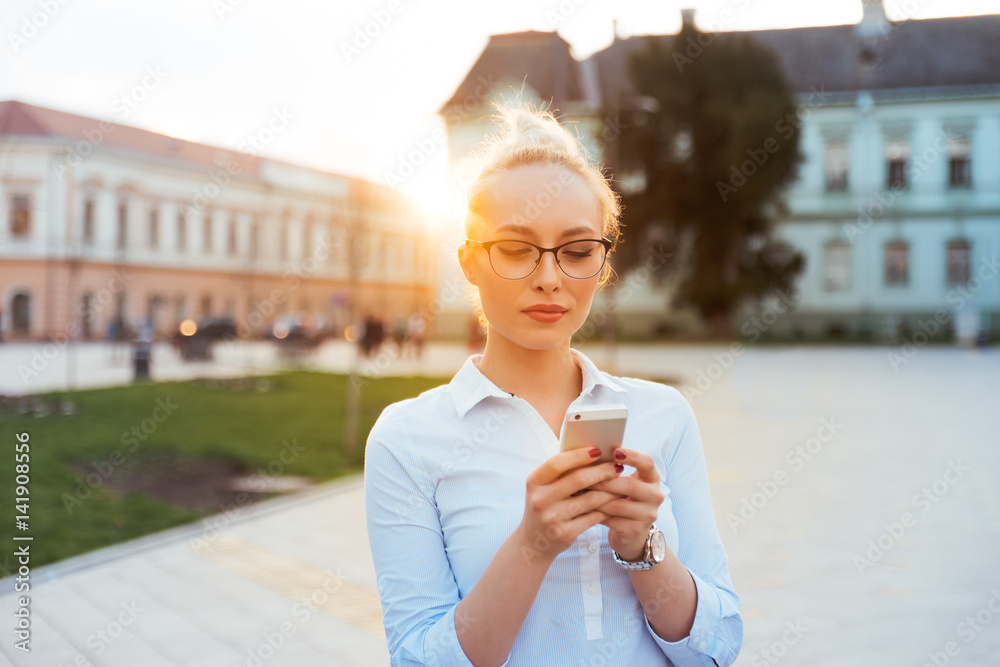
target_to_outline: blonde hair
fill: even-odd
[[[465,218],[465,230],[467,238],[477,239],[486,206],[496,177],[515,168],[529,165],[554,164],[563,166],[582,179],[587,188],[594,196],[598,206],[603,237],[617,243],[620,233],[621,198],[612,188],[602,169],[550,111],[536,108],[519,102],[504,106],[496,105],[500,112],[491,116],[494,124],[500,125],[500,131],[486,138],[472,157],[482,167],[468,189],[468,212]],[[475,305],[475,313],[483,329],[488,329],[476,286],[470,286],[470,295]],[[602,270],[598,285],[598,290],[612,282],[616,276],[610,264],[606,263]]]

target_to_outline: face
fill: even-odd
[[[487,251],[478,245],[463,245],[459,251],[460,262],[468,279],[478,287],[484,312],[489,323],[489,335],[503,337],[527,349],[551,349],[566,343],[587,319],[601,273],[585,280],[568,277],[557,264],[553,253],[545,253],[532,273],[526,277],[513,280],[500,277],[492,269]],[[482,212],[482,220],[474,241],[521,240],[549,248],[574,240],[602,239],[600,213],[597,200],[579,176],[559,164],[521,166],[494,177],[491,195]],[[559,307],[561,314],[538,313],[538,306]]]

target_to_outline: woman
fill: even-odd
[[[392,665],[725,665],[734,662],[742,642],[742,619],[712,509],[703,452],[693,411],[678,391],[662,384],[605,374],[571,345],[571,337],[586,321],[595,292],[611,275],[605,254],[618,234],[619,201],[600,171],[582,154],[573,137],[548,113],[516,108],[505,111],[506,131],[488,147],[486,165],[469,192],[468,240],[458,249],[461,268],[478,293],[487,333],[484,353],[471,355],[450,383],[385,408],[369,435],[365,462],[367,523]],[[559,432],[567,408],[603,403],[625,403],[629,417],[617,461],[590,465],[599,450],[559,452]]]

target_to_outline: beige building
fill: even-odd
[[[153,132],[7,100],[0,103],[0,324],[4,340],[103,338],[118,322],[131,330],[149,320],[158,336],[171,335],[184,318],[232,317],[241,335],[262,335],[278,315],[295,316],[339,330],[370,311],[388,320],[427,308],[434,291],[435,270],[424,212],[392,189],[353,178],[275,161],[258,155],[189,142]],[[262,132],[280,131],[280,111]]]

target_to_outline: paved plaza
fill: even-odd
[[[680,382],[695,410],[708,462],[715,514],[728,552],[745,622],[745,639],[738,666],[902,667],[1000,665],[1000,349],[853,347],[758,347],[626,345],[612,355],[603,346],[580,346],[601,367],[619,374]],[[364,523],[362,477],[354,476],[31,571],[33,653],[15,652],[10,629],[2,631],[0,664],[53,667],[234,666],[386,665],[388,661]],[[222,349],[215,363],[182,364],[165,345],[154,352],[153,378],[163,380],[273,372],[284,363],[269,345]],[[61,349],[26,380],[10,370],[30,361],[40,346],[0,346],[1,394],[27,393],[63,387],[71,367]],[[434,344],[421,360],[396,360],[390,354],[361,367],[365,373],[452,375],[469,353],[462,345]],[[129,381],[127,354],[115,358],[105,345],[90,345],[76,350],[75,386],[100,386]],[[348,369],[354,350],[338,342],[320,349],[311,364],[331,371]],[[10,623],[15,596],[9,579],[0,588],[0,615]]]

